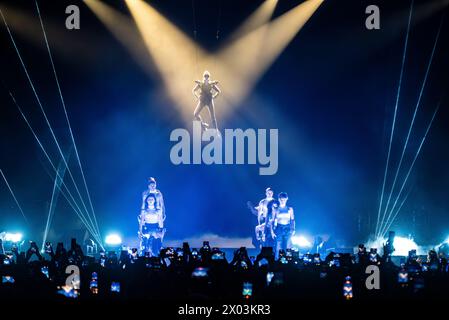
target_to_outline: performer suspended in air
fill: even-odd
[[[141,243],[141,254],[148,253],[152,256],[157,256],[160,250],[165,231],[164,228],[164,219],[162,209],[157,206],[157,201],[155,193],[149,193],[145,200],[145,208],[141,212],[139,224],[139,232]]]
[[[287,206],[288,196],[286,192],[281,192],[278,197],[279,205],[274,220],[274,228],[276,236],[276,254],[278,254],[281,249],[285,251],[290,245],[290,241],[295,232],[295,223],[294,212],[292,207]]]
[[[217,85],[219,81],[210,81],[210,74],[208,71],[204,71],[203,76],[203,80],[196,80],[195,82],[196,84],[192,91],[193,95],[198,99],[198,103],[196,109],[195,107],[194,116],[195,120],[201,121],[203,129],[207,129],[209,126],[206,122],[203,121],[200,114],[203,108],[207,106],[210,114],[213,129],[218,129],[216,120],[214,103],[213,101],[221,92]]]

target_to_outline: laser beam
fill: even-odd
[[[393,119],[390,137],[388,150],[386,163],[383,180],[380,202],[378,211],[376,227],[375,233],[377,236],[379,226],[381,210],[382,210],[383,200],[386,182],[390,160],[392,144],[395,128],[397,114],[400,94],[405,63],[410,29],[411,24],[411,20],[413,9],[414,0],[411,1],[411,2],[407,28],[405,41],[404,46],[400,73],[397,92]],[[385,212],[382,218],[382,224],[385,218]]]
[[[39,7],[37,1],[35,1],[37,11],[39,18],[40,23],[44,37],[47,50],[52,68],[55,79],[57,86],[59,95],[64,112],[65,117],[68,127],[71,139],[75,152],[76,157],[79,167],[88,199],[92,213],[94,223],[88,214],[89,219],[96,229],[97,232],[101,240],[101,236],[98,225],[89,190],[87,184],[83,168],[81,163],[79,154],[77,146],[74,137],[66,106],[64,98],[62,92],[58,76],[56,70],[51,51],[42,19]]]
[[[17,206],[27,224],[29,224],[28,220],[25,215],[23,210],[18,200],[5,175],[4,174],[2,169],[0,169],[0,173],[2,176]]]
[[[101,239],[98,239],[98,235],[96,235],[95,231],[91,228],[83,214],[81,209],[63,180],[58,171],[42,143],[37,135],[35,131],[32,127],[28,119],[20,106],[17,102],[14,96],[10,90],[8,90],[10,96],[14,104],[18,110],[31,132],[33,136],[37,142],[40,148],[43,152],[57,176],[61,179],[63,185],[67,191],[72,200],[74,205],[69,201],[68,201],[74,211],[86,227],[87,229],[96,239],[101,241]]]
[[[431,66],[436,49],[438,41],[442,27],[443,21],[443,16],[440,23],[436,37],[434,43],[431,54],[423,81],[413,115],[408,131],[404,146],[401,155],[400,159],[395,175],[393,182],[385,208],[384,215],[385,215],[388,209],[391,199],[397,180],[403,161],[404,157],[409,141],[412,130],[413,129],[417,113],[419,109],[420,104],[424,89],[426,85]],[[381,225],[382,227],[382,222]]]
[[[19,59],[28,81],[31,87],[39,107],[44,117],[46,123],[49,129],[56,146],[63,161],[67,168],[68,173],[72,180],[74,186],[77,192],[79,197],[88,217],[89,217],[89,213],[80,192],[76,182],[66,160],[59,143],[47,116],[32,80],[30,76],[19,50],[5,18],[0,7],[0,14],[2,18],[8,33]]]
[[[441,104],[442,100],[440,100],[440,101],[435,109],[433,114],[431,120],[428,125],[424,135],[416,152],[412,162],[406,175],[397,197],[391,210],[389,214],[389,218],[390,217],[402,193],[412,171],[418,157],[421,151],[423,145],[427,137]],[[394,220],[395,216],[392,220]],[[387,218],[387,222],[389,221]],[[396,214],[397,215],[398,211]]]

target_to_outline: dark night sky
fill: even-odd
[[[279,172],[274,176],[259,176],[257,166],[173,166],[169,159],[171,129],[182,126],[182,120],[161,92],[157,72],[150,78],[90,10],[81,1],[81,30],[71,31],[64,29],[65,6],[78,1],[41,1],[40,4],[84,169],[102,232],[118,230],[127,235],[134,235],[141,194],[148,176],[155,176],[166,200],[168,237],[176,238],[209,232],[229,236],[248,236],[251,231],[251,217],[246,207],[246,200],[259,201],[268,185],[278,192],[287,191],[297,214],[298,230],[309,234],[326,233],[350,240],[366,237],[377,211],[399,74],[410,1],[348,1],[326,0],[257,84],[251,94],[222,125],[228,128],[279,128]],[[5,90],[5,86],[13,92],[57,162],[57,153],[3,24],[0,33],[0,74],[4,84],[0,89],[0,164],[32,224],[26,226],[5,185],[0,182],[0,229],[19,229],[37,237],[43,231],[53,183],[48,174],[50,167]],[[448,135],[449,105],[446,96],[407,186],[413,189],[394,227],[401,233],[414,232],[418,240],[439,242],[449,233],[449,173],[445,166],[449,163]],[[424,15],[424,9],[439,1],[416,1],[399,109],[397,133],[393,146],[393,164],[397,163],[443,10]],[[39,94],[65,150],[69,150],[70,140],[43,39],[12,30]],[[208,50],[217,49],[224,40],[262,1],[195,0],[197,41]],[[407,168],[436,104],[448,87],[448,19],[445,20],[405,162]],[[150,1],[161,12],[189,35],[193,35],[192,1]],[[61,198],[56,210],[53,228],[55,238],[81,226],[75,215]],[[376,3],[381,9],[381,30],[369,31],[365,29],[365,6]],[[2,1],[5,17],[11,8],[36,19],[34,1]],[[281,0],[274,15],[278,16],[300,2]],[[108,1],[128,15],[124,2]],[[215,39],[219,8],[221,12],[219,40]],[[72,158],[72,171],[77,172]]]

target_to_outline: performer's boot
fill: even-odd
[[[202,120],[201,125],[203,132],[207,131],[209,127],[209,126],[205,121],[204,123]]]

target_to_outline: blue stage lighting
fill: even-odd
[[[22,241],[23,235],[20,233],[14,233],[6,232],[4,236],[4,241],[15,243],[18,243]]]
[[[297,235],[299,236],[295,236],[291,237],[291,241],[294,246],[297,246],[303,248],[311,248],[312,246],[312,244],[305,236],[301,235]]]
[[[121,237],[117,234],[110,234],[106,236],[105,241],[106,245],[116,246],[121,245],[122,241]]]
[[[396,236],[393,243],[393,246],[395,250],[393,253],[394,256],[408,256],[409,251],[414,250],[418,250],[418,245],[413,241],[415,240],[403,237],[400,237]]]

